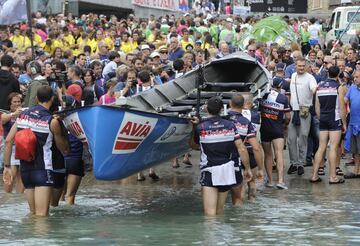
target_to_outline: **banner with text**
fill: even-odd
[[[178,11],[179,9],[179,0],[132,0],[132,4],[147,8],[151,8],[167,10],[172,11]]]

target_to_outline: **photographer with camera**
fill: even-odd
[[[27,91],[26,96],[23,103],[24,107],[32,107],[36,105],[37,104],[36,97],[38,89],[43,86],[48,85],[49,85],[47,78],[42,75],[41,73],[42,71],[40,63],[36,61],[32,61],[27,65],[29,70],[31,71],[32,81],[31,81]]]
[[[137,88],[136,89],[137,81],[137,73],[135,69],[129,69],[124,75],[124,82],[118,82],[114,88],[115,93],[116,92],[118,92],[122,91],[122,95],[125,96],[131,96],[136,94]]]

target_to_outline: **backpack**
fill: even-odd
[[[35,134],[30,128],[26,128],[19,131],[15,134],[15,159],[21,160],[29,162],[35,160],[36,148],[37,139]]]

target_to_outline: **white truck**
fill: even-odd
[[[331,40],[335,40],[339,38],[344,31],[346,31],[344,35],[340,38],[343,43],[348,43],[351,36],[354,35],[356,30],[360,28],[360,4],[356,4],[358,5],[339,7],[334,9],[332,13],[331,19],[329,25],[327,29],[326,40],[326,44]],[[348,29],[345,30],[347,27],[350,20],[351,22]]]

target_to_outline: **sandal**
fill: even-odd
[[[319,167],[318,171],[318,175],[323,176],[325,175],[324,167]]]
[[[340,176],[344,176],[344,174],[342,170],[341,171],[340,167],[336,167],[336,175]]]
[[[360,178],[360,174],[356,174],[351,172],[351,173],[344,175],[344,178],[347,179],[355,179]]]
[[[323,180],[319,177],[318,176],[316,180],[314,180],[310,179],[310,182],[313,183],[317,183],[322,181]]]
[[[157,181],[161,178],[155,174],[157,173],[150,173],[149,175],[150,179],[151,177],[153,181]]]
[[[343,179],[336,179],[336,181],[329,181],[329,184],[341,184],[345,182],[345,180]]]

